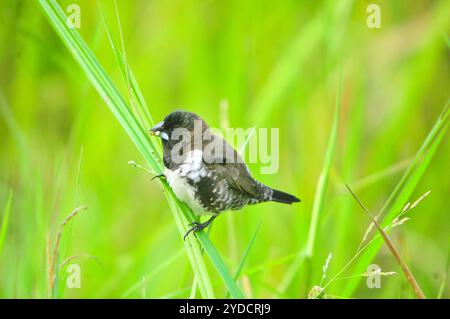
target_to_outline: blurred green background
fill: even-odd
[[[158,121],[174,109],[190,110],[202,116],[211,126],[219,127],[223,116],[219,105],[227,100],[230,127],[280,127],[280,170],[274,175],[259,175],[258,164],[250,167],[260,181],[299,196],[303,202],[292,206],[268,203],[225,214],[216,220],[210,236],[231,271],[235,270],[256,228],[261,225],[238,283],[247,297],[270,298],[305,298],[313,286],[321,284],[324,263],[331,252],[325,283],[353,257],[370,221],[345,188],[348,182],[374,213],[382,207],[449,99],[449,53],[450,1],[373,1],[381,7],[381,29],[369,29],[366,24],[368,1],[141,1],[118,1],[127,61],[135,74],[154,119]],[[65,288],[66,266],[61,267],[57,298],[131,297],[142,298],[188,298],[194,277],[169,207],[157,181],[150,181],[151,175],[128,166],[129,159],[144,165],[143,159],[55,33],[35,1],[3,0],[0,4],[0,223],[0,298],[48,297],[47,239],[54,241],[60,222],[79,205],[89,206],[66,225],[62,234],[60,259],[79,256],[69,262],[81,266],[81,288]],[[430,195],[411,211],[410,220],[390,234],[428,298],[450,297],[447,274],[449,251],[450,146],[446,135],[410,199],[415,200],[430,189]],[[381,289],[369,289],[361,275],[350,267],[324,291],[328,297],[357,298],[411,298],[415,296],[389,251],[384,246],[373,261],[385,272],[396,271],[397,275],[382,277]],[[81,7],[81,27],[79,31],[126,97],[127,93],[105,31],[101,13],[119,36],[113,1],[58,1],[64,9],[73,2]],[[306,245],[316,187],[323,165],[333,118],[341,68],[343,81],[338,134],[323,211],[319,218],[314,254],[308,266],[295,264]],[[217,297],[225,297],[226,289],[208,262]]]

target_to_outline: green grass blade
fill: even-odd
[[[266,83],[259,94],[256,98],[253,106],[255,111],[255,123],[263,123],[271,114],[276,104],[290,87],[298,75],[298,70],[319,43],[324,30],[324,26],[319,15],[314,17],[311,21],[302,28],[302,30],[292,44],[286,51],[274,68]]]
[[[259,231],[261,224],[261,222],[260,222],[253,233],[249,242],[239,263],[236,271],[234,277],[235,280],[239,280],[238,279],[247,261],[249,254],[250,251],[255,241],[257,235]],[[229,296],[229,293],[227,293],[226,298],[230,297]]]
[[[76,30],[69,28],[66,22],[66,16],[55,0],[39,0],[39,4],[48,20],[105,102],[143,156],[155,172],[161,173],[163,169],[160,159],[156,157],[156,150],[154,145],[150,140],[142,125],[127,104],[110,78]],[[200,231],[197,235],[198,241],[190,237],[185,243],[185,247],[194,272],[199,280],[199,287],[203,296],[210,298],[214,297],[212,287],[201,252],[199,242],[200,242],[233,298],[243,298],[243,295],[233,279],[219,254],[205,233]],[[178,200],[166,182],[162,182],[165,190],[180,233],[184,235],[186,223],[197,219],[189,208]]]
[[[324,38],[328,37],[330,41],[325,44],[333,49],[338,46],[344,33],[348,13],[349,14],[353,1],[328,2],[330,12],[321,12],[312,17],[307,23],[302,24],[298,34],[284,52],[270,74],[267,81],[255,99],[253,106],[252,118],[256,124],[264,123],[273,113],[277,105],[300,76],[303,81],[308,81],[308,76],[305,70],[310,58],[321,45]],[[330,32],[330,22],[334,32]],[[329,20],[328,15],[330,15],[333,22]]]
[[[313,256],[319,218],[322,214],[324,209],[324,204],[327,188],[330,170],[331,170],[332,163],[337,141],[338,126],[340,113],[340,106],[342,87],[342,75],[339,81],[339,85],[336,100],[336,107],[331,131],[326,152],[325,161],[322,171],[319,177],[314,200],[308,238],[306,248],[306,255],[309,259]]]
[[[2,254],[3,247],[5,242],[8,229],[10,213],[12,201],[13,193],[12,189],[9,193],[6,205],[4,210],[1,227],[0,230],[0,257]]]
[[[324,164],[317,184],[313,206],[308,236],[305,250],[300,251],[283,278],[277,290],[283,293],[289,286],[297,272],[305,260],[310,260],[314,253],[314,248],[317,235],[317,230],[319,222],[319,218],[322,214],[324,209],[324,204],[329,176],[337,141],[338,126],[341,106],[340,106],[342,87],[342,74],[340,74],[336,98],[335,111],[327,147]]]
[[[441,115],[438,119],[415,156],[411,164],[399,182],[383,207],[382,212],[388,207],[389,208],[383,221],[385,225],[391,222],[402,209],[412,194],[426,170],[434,154],[444,137],[448,126],[449,104],[447,103]],[[383,243],[382,238],[377,238],[373,244],[361,255],[353,270],[354,273],[363,273],[375,257]],[[356,278],[348,281],[342,292],[343,295],[349,297],[357,287],[362,278]]]
[[[155,268],[151,270],[148,274],[143,277],[144,281],[142,280],[136,283],[127,290],[122,294],[122,298],[125,298],[129,296],[143,285],[143,282],[147,282],[148,281],[157,275],[161,272],[166,268],[171,265],[181,257],[184,255],[184,251],[180,250],[168,259],[166,260]]]
[[[240,275],[247,260],[249,255],[249,253],[255,241],[257,235],[259,231],[261,224],[261,222],[260,222],[253,233],[251,238],[245,250],[237,269],[234,278],[237,280]]]
[[[110,45],[113,51],[123,78],[126,84],[129,97],[131,106],[137,106],[138,113],[146,129],[149,130],[154,125],[154,121],[140,89],[134,75],[127,62],[125,54],[124,43],[122,36],[122,30],[117,5],[115,1],[115,9],[118,26],[120,33],[120,40],[122,47],[122,53],[115,42],[110,27],[102,13],[102,17]],[[151,141],[155,145],[156,142]]]
[[[439,287],[438,293],[436,299],[442,299],[443,297],[446,286],[448,284],[447,281],[450,263],[450,237],[448,241],[447,251],[447,255],[445,267],[442,274],[441,283]]]

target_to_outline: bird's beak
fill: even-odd
[[[161,121],[152,128],[150,130],[150,135],[158,136],[163,139],[168,140],[169,138],[167,133],[163,131],[162,130],[162,129],[164,125],[164,121]]]
[[[162,122],[157,123],[155,126],[150,129],[150,134],[153,135],[159,135],[158,133],[160,132],[163,127],[164,123],[164,121],[160,121]]]

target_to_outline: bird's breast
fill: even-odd
[[[165,174],[167,181],[177,197],[188,205],[197,215],[205,213],[205,209],[197,198],[196,194],[198,190],[196,186],[207,173],[202,161],[202,152],[199,150],[194,150],[188,154],[181,164],[173,169],[165,168]]]

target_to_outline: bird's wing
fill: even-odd
[[[247,166],[235,149],[224,140],[219,137],[216,137],[218,143],[223,143],[223,152],[208,154],[204,155],[204,160],[205,164],[209,169],[222,175],[227,181],[230,186],[231,187],[239,191],[246,193],[250,198],[260,198],[262,185],[253,178]]]

